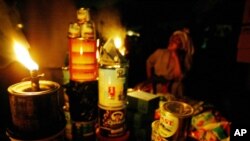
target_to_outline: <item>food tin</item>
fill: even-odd
[[[161,111],[159,128],[159,135],[168,140],[173,141],[185,141],[188,130],[188,126],[190,125],[190,120],[194,110],[193,111],[193,107],[186,103],[178,101],[168,101],[170,102],[166,102],[161,108]]]
[[[123,136],[126,132],[127,128],[126,123],[126,108],[125,106],[119,107],[106,107],[99,104],[98,106],[99,108],[99,116],[98,120],[99,128],[100,135],[104,137],[118,137]]]
[[[152,129],[151,137],[151,141],[166,141],[168,140],[159,135],[158,129],[159,127],[160,121],[158,120],[154,120],[156,121],[153,121],[151,125]]]
[[[98,94],[99,100],[99,104],[103,106],[112,107],[121,107],[126,104],[127,88],[127,79],[128,69],[125,65],[124,67],[119,65],[120,66],[100,66],[99,69],[99,75],[98,86],[99,96]]]

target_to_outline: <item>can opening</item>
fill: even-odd
[[[171,102],[167,102],[164,106],[164,109],[169,112],[179,117],[184,117],[191,116],[193,113],[193,107],[183,102],[175,101],[169,101]]]

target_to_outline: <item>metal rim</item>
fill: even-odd
[[[9,94],[21,96],[31,96],[45,94],[50,94],[56,91],[60,88],[60,85],[57,83],[52,81],[40,80],[39,82],[41,89],[40,91],[34,91],[36,92],[30,91],[24,91],[30,89],[31,87],[31,81],[25,81],[21,82],[11,85],[8,89]]]
[[[168,101],[170,102],[166,102],[163,106],[163,109],[168,112],[178,117],[188,117],[192,115],[194,111],[193,107],[190,105],[184,102],[176,101]]]

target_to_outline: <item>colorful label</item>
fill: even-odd
[[[156,121],[152,122],[152,130],[151,137],[151,141],[166,141],[168,140],[163,137],[159,135],[161,134],[158,133],[159,126],[159,122],[160,124],[159,120],[154,120]]]
[[[127,89],[126,83],[126,79],[127,69],[125,68],[99,68],[99,77],[98,86],[99,96],[99,104],[103,106],[118,107],[120,107],[124,105],[126,101],[126,94],[127,96],[126,87]]]
[[[173,136],[176,132],[179,126],[179,119],[172,114],[168,112],[161,111],[160,121],[159,130],[159,134],[163,137],[165,138]]]
[[[126,111],[125,107],[122,107],[122,109],[107,109],[99,108],[99,118],[100,134],[107,137],[116,137],[122,135],[126,132],[126,123],[125,125],[126,119]]]

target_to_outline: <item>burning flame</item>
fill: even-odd
[[[122,45],[122,43],[121,38],[117,37],[114,38],[114,43],[117,49],[120,49]]]
[[[25,47],[20,43],[16,41],[14,41],[14,50],[17,58],[19,62],[21,62],[24,66],[30,70],[38,70],[38,66],[32,59],[26,47]]]
[[[120,37],[116,37],[115,36],[114,41],[115,46],[123,56],[124,54],[125,56],[126,48],[123,46],[122,41]]]

